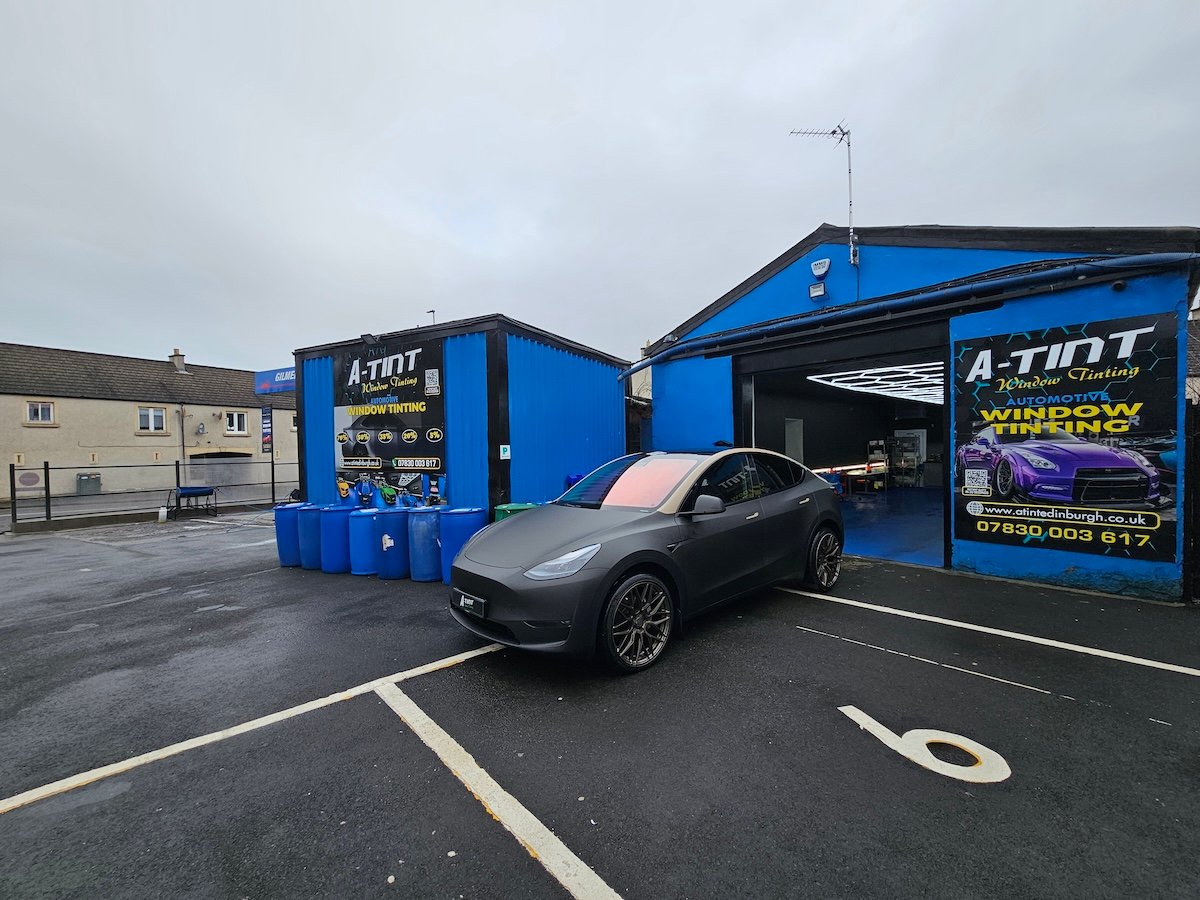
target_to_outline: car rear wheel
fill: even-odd
[[[623,673],[637,672],[649,667],[659,658],[672,633],[674,612],[670,591],[662,580],[648,573],[635,573],[621,581],[613,590],[601,619],[599,641],[602,654],[610,666]]]
[[[822,526],[814,535],[809,549],[808,564],[804,581],[807,586],[823,590],[829,590],[835,585],[840,575],[842,555],[842,543],[835,531],[827,526]]]

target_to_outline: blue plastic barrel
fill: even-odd
[[[350,572],[355,575],[373,575],[377,573],[375,554],[375,520],[377,513],[374,508],[353,510],[349,517],[348,528],[350,563]]]
[[[300,508],[307,506],[307,503],[284,503],[274,507],[274,522],[278,556],[281,567],[296,567],[301,565],[298,515]]]
[[[375,554],[375,568],[381,580],[391,580],[407,578],[410,572],[409,539],[409,517],[412,510],[404,505],[377,511],[374,523],[375,529],[375,540],[373,546]]]
[[[443,582],[449,584],[452,564],[455,557],[471,536],[487,525],[487,510],[482,508],[459,508],[442,510],[440,520],[440,558]]]
[[[320,519],[321,545],[321,571],[331,574],[350,572],[350,553],[348,519],[353,509],[347,506],[333,506],[322,509]]]
[[[413,581],[429,582],[441,580],[441,558],[439,542],[440,506],[429,506],[410,509],[409,532],[410,575]]]
[[[321,541],[320,518],[323,507],[315,505],[305,505],[298,510],[298,540],[301,565],[304,569],[317,570],[321,569]]]

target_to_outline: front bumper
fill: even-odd
[[[1125,508],[1134,508],[1158,505],[1160,501],[1159,479],[1148,477],[1143,473],[1135,471],[1116,477],[1102,478],[1083,475],[1029,474],[1017,479],[1017,487],[1028,499],[1080,505]]]
[[[606,570],[585,568],[574,576],[548,581],[535,581],[524,577],[522,570],[487,566],[472,561],[459,554],[451,571],[449,604],[451,613],[458,623],[476,635],[505,645],[543,652],[588,656],[594,654],[598,622],[607,578]],[[464,611],[455,602],[460,593],[486,602],[484,616]]]

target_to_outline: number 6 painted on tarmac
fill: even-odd
[[[843,706],[838,709],[890,748],[912,761],[938,774],[972,783],[996,783],[1010,778],[1011,770],[1005,760],[998,753],[966,737],[933,729],[920,729],[910,730],[900,737],[854,706]],[[962,750],[976,759],[972,765],[960,765],[943,761],[934,756],[927,747],[933,743],[947,744]]]

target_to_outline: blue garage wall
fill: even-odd
[[[844,244],[826,244],[815,249],[710,319],[680,338],[693,337],[812,311],[915,289],[1030,261],[1074,258],[1080,255],[1055,252],[878,246],[860,246],[860,265],[857,270],[848,262],[848,247]],[[811,262],[825,257],[832,261],[825,279],[827,294],[817,303],[808,298],[808,286],[816,281],[810,269]]]
[[[337,498],[335,474],[334,396],[333,359],[328,356],[305,359],[301,365],[303,396],[303,429],[306,499],[314,503],[334,503]]]
[[[652,430],[653,450],[713,449],[716,441],[733,441],[734,425],[732,359],[728,357],[708,359],[697,357],[677,360],[654,366],[652,372],[653,409]]]
[[[567,474],[585,473],[625,452],[625,412],[623,383],[617,380],[619,368],[510,334],[507,339],[511,499],[517,502],[541,502],[561,496]]]
[[[1186,335],[1187,289],[1186,274],[1174,273],[1129,280],[1126,290],[1117,294],[1106,284],[1011,301],[999,309],[951,319],[951,355],[954,342],[991,335],[1041,330],[1048,327],[1174,311],[1179,320],[1177,388],[1176,433],[1182,435],[1186,386]],[[1182,499],[1184,495],[1184,471],[1180,468],[1175,495],[1177,521],[1176,562],[1156,562],[1065,551],[991,544],[954,538],[952,545],[952,567],[1019,580],[1032,580],[1167,600],[1179,600],[1182,592]],[[948,359],[950,373],[954,371],[954,360]],[[952,410],[951,434],[956,434]]]
[[[444,342],[447,490],[448,501],[455,506],[488,507],[488,396],[486,338],[484,333],[472,333],[446,338]]]

